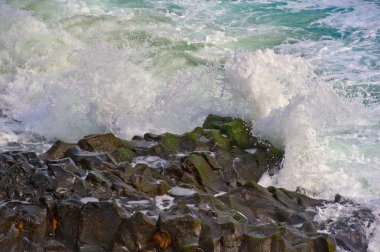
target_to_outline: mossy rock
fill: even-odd
[[[255,154],[257,157],[257,161],[259,165],[259,167],[266,169],[276,168],[280,167],[282,161],[284,157],[285,153],[282,149],[275,147],[265,140],[258,140],[254,147],[258,150]],[[271,170],[268,171],[271,172]]]
[[[230,140],[227,136],[223,136],[223,134],[218,130],[209,130],[205,132],[206,136],[220,148],[228,150],[231,149]]]
[[[271,159],[276,161],[278,160],[282,160],[284,156],[285,152],[282,150],[278,148],[273,147],[269,149],[268,154],[269,158],[271,158]]]
[[[253,189],[254,190],[264,195],[268,193],[267,190],[270,192],[272,192],[268,189],[273,187],[275,191],[275,187],[271,186],[267,188],[264,187],[260,185],[256,182],[252,180],[250,181],[245,184],[244,183],[244,187]]]
[[[221,129],[222,125],[233,121],[233,118],[231,117],[224,117],[216,115],[211,114],[209,115],[208,115],[202,126],[202,128],[207,129]]]
[[[103,134],[91,135],[84,138],[79,141],[78,144],[79,145],[81,149],[88,151],[95,152],[111,152],[115,151],[115,150],[123,147],[131,149],[133,148],[133,144],[130,142],[126,140],[121,139],[117,137],[114,134],[110,133],[106,133],[108,134]]]
[[[230,117],[223,117],[215,115],[209,115],[206,119],[203,125],[203,129],[218,129],[223,134],[227,135],[230,140],[232,145],[240,146],[238,147],[243,148],[249,148],[254,146],[257,140],[250,132],[250,128],[246,122],[240,118],[234,119]]]
[[[46,153],[42,155],[42,159],[46,161],[49,160],[58,160],[63,158],[67,155],[65,155],[68,150],[73,147],[77,145],[75,144],[68,143],[58,140],[53,145]]]
[[[199,127],[197,127],[192,131],[190,132],[192,133],[196,133],[194,134],[201,135],[205,133],[203,132],[205,132],[203,128]]]
[[[162,135],[159,141],[159,144],[165,153],[169,154],[173,154],[181,152],[180,151],[180,146],[181,140],[179,136],[175,134],[170,133],[166,133]]]
[[[221,128],[221,133],[226,134],[230,139],[232,144],[235,145],[239,146],[241,148],[249,148],[254,146],[256,139],[257,138],[254,138],[250,132],[250,129],[246,123],[241,119],[235,119],[234,121],[227,123],[223,124]]]
[[[117,163],[126,162],[132,162],[133,159],[136,155],[135,151],[134,151],[131,149],[126,147],[122,147],[122,148],[117,149],[113,152],[111,154],[113,158],[114,158]]]
[[[280,166],[284,156],[284,151],[274,147],[270,147],[265,151],[256,153],[258,165],[261,168],[267,169],[276,168]]]
[[[275,194],[277,189],[273,186],[269,186],[268,188],[267,186],[267,189],[270,193]]]
[[[157,195],[162,195],[167,194],[167,193],[171,188],[167,181],[163,180],[161,180],[158,185]]]
[[[181,136],[183,137],[180,138],[183,138],[194,141],[198,141],[201,135],[193,131],[192,132],[188,132]]]
[[[293,248],[286,241],[282,236],[278,234],[274,234],[270,236],[266,237],[245,234],[244,236],[243,234],[243,243],[241,249],[243,249],[243,251],[268,252],[266,251],[291,252],[296,252],[297,250]]]
[[[202,150],[206,150],[208,149],[208,145],[204,142],[201,141],[201,139],[202,135],[197,133],[198,132],[191,131],[193,132],[188,132],[182,135],[181,137],[180,150],[184,152],[190,152],[196,150],[200,151]]]
[[[241,213],[237,211],[233,211],[234,214],[233,217],[235,220],[241,223],[247,223],[248,221],[247,217],[245,216]]]
[[[171,188],[167,182],[163,180],[162,180],[157,183],[158,181],[155,181],[150,179],[143,176],[136,175],[131,177],[131,183],[136,190],[143,192],[152,197],[159,195],[162,195],[167,193]]]
[[[186,163],[189,166],[196,172],[199,182],[203,187],[208,188],[214,191],[223,191],[227,188],[225,186],[216,173],[214,173],[213,169],[204,157],[203,155],[193,154],[191,154],[187,159]]]
[[[223,168],[218,162],[215,157],[207,153],[203,153],[203,155],[205,159],[212,168],[214,170],[219,171]]]
[[[311,243],[312,248],[316,251],[322,251],[331,252],[335,252],[337,247],[336,243],[334,239],[328,235],[326,235],[324,236],[318,237],[312,240]]]
[[[190,244],[186,244],[187,243],[183,244],[180,244],[178,247],[178,251],[181,252],[197,252],[202,251],[198,245]]]

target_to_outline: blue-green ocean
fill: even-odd
[[[269,139],[286,151],[282,170],[273,177],[266,175],[259,181],[263,185],[275,185],[293,190],[300,185],[310,196],[331,199],[337,193],[371,208],[375,214],[380,214],[380,0],[112,0],[0,0],[0,150],[28,150],[43,152],[57,139],[74,142],[86,135],[93,133],[112,132],[123,138],[147,132],[161,133],[166,132],[183,133],[201,124],[209,113],[243,117],[253,123],[253,134]],[[337,206],[329,206],[320,213],[320,218],[333,218],[341,214],[352,215],[352,210]],[[380,251],[380,230],[368,230],[368,234],[372,233],[369,251]]]

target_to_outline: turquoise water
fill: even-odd
[[[182,133],[200,125],[209,113],[243,117],[253,122],[253,133],[269,139],[286,150],[286,155],[281,172],[275,177],[264,176],[260,183],[264,185],[275,185],[293,189],[300,185],[315,197],[332,198],[337,193],[366,205],[378,213],[380,208],[380,2],[359,0],[337,1],[317,0],[280,1],[270,0],[244,1],[164,0],[160,1],[116,0],[110,1],[48,0],[0,0],[0,145],[2,150],[21,149],[41,152],[47,149],[56,138],[74,142],[85,135],[110,131],[126,139],[148,131],[159,133],[168,131]],[[369,247],[373,251],[379,251],[380,238],[377,231]]]

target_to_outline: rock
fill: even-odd
[[[32,187],[30,191],[28,192],[32,192],[34,196],[35,195],[41,194],[43,192],[54,192],[57,187],[55,181],[52,177],[48,176],[47,176],[45,171],[38,171],[33,174],[31,174],[28,180],[28,185]]]
[[[211,150],[215,150],[215,148],[220,148],[228,150],[232,147],[231,146],[230,139],[225,135],[224,135],[218,130],[210,129],[205,132],[205,134],[210,140],[211,146],[212,146]]]
[[[153,236],[153,240],[157,247],[164,250],[168,249],[171,246],[172,242],[172,238],[169,232],[164,230],[165,231],[160,231],[156,232]]]
[[[227,123],[223,124],[220,129],[221,133],[226,134],[231,140],[231,144],[234,145],[238,146],[241,148],[249,148],[254,147],[254,141],[256,140],[252,135],[248,126],[242,119],[235,119],[234,121]]]
[[[56,191],[61,191],[69,192],[73,189],[75,184],[78,183],[82,183],[82,182],[81,178],[71,172],[66,170],[63,166],[57,165],[48,165],[48,170],[51,174],[56,180],[56,184],[55,182],[56,187]]]
[[[215,115],[212,114],[208,115],[204,122],[202,126],[202,128],[207,129],[221,129],[222,125],[226,123],[232,122],[234,119],[231,117],[224,117],[216,115]]]
[[[86,180],[94,185],[98,185],[104,188],[109,189],[111,188],[112,184],[112,182],[108,180],[105,176],[102,175],[104,174],[98,171],[90,171],[87,176],[86,179]]]
[[[126,147],[122,147],[115,150],[111,153],[112,157],[114,158],[117,163],[126,162],[131,163],[133,159],[136,155],[136,153],[133,149]]]
[[[43,243],[43,251],[50,252],[68,252],[73,251],[70,249],[65,245],[61,242],[56,240],[48,240]]]
[[[33,152],[7,152],[0,154],[0,251],[107,251],[139,252],[180,251],[235,251],[239,252],[262,251],[327,251],[336,251],[336,245],[343,249],[353,251],[366,251],[369,237],[366,233],[373,225],[376,219],[370,211],[341,197],[336,197],[335,202],[313,199],[300,193],[273,187],[264,188],[256,183],[265,172],[274,173],[281,167],[283,152],[266,141],[251,136],[248,124],[239,119],[210,115],[205,122],[203,128],[197,127],[193,131],[178,135],[168,133],[160,135],[146,134],[142,137],[135,137],[131,142],[120,139],[111,134],[93,135],[80,140],[77,145],[58,142],[41,159]],[[324,208],[333,206],[349,208],[348,214],[332,219],[320,217]],[[325,230],[330,234],[322,234],[317,230]]]
[[[126,247],[129,251],[140,251],[144,249],[150,248],[154,246],[153,241],[154,243],[153,237],[156,231],[156,223],[153,219],[149,218],[145,215],[140,212],[136,212],[130,219],[124,220],[120,227],[118,231],[118,238],[119,243]]]
[[[285,206],[288,207],[295,209],[306,208],[311,207],[315,207],[319,205],[327,203],[326,202],[326,201],[314,199],[306,196],[299,193],[294,192],[281,188],[276,188],[272,186],[271,186],[266,189],[273,195],[271,196]],[[252,182],[252,186],[257,186],[253,184]]]
[[[57,160],[61,159],[65,157],[65,153],[71,148],[75,146],[76,146],[76,144],[68,143],[58,140],[53,145],[47,152],[42,155],[42,159],[46,161],[47,160],[51,161],[52,160]]]
[[[200,244],[200,237],[202,226],[201,220],[191,215],[191,211],[184,206],[179,205],[177,208],[172,208],[169,214],[160,217],[158,226],[162,234],[168,233],[171,240],[171,245],[175,251],[196,251],[193,249],[199,248]],[[182,207],[184,209],[177,209]]]
[[[106,153],[90,152],[81,150],[80,148],[74,146],[74,147],[70,148],[66,153],[67,157],[71,158],[74,162],[82,168],[86,170],[95,170],[93,169],[102,170],[112,168],[117,164],[110,154]]]
[[[233,167],[236,173],[235,175],[236,177],[236,181],[243,185],[244,184],[252,180],[258,182],[261,177],[268,169],[267,167],[263,167],[258,165],[257,159],[254,155],[247,153],[242,152],[237,155],[235,153],[233,161]]]
[[[46,229],[47,225],[46,220],[47,213],[45,209],[37,205],[32,205],[21,202],[10,202],[3,204],[0,208],[0,231],[1,235],[0,244],[0,248],[6,251],[10,251],[14,250],[21,251],[33,249],[34,244],[43,242],[47,230]]]
[[[143,138],[148,141],[158,141],[160,138],[160,136],[155,134],[150,133],[146,133]]]
[[[176,163],[171,163],[165,170],[165,175],[167,175],[173,178],[180,179],[183,175],[184,172],[181,167],[180,164]]]
[[[165,134],[160,136],[160,140],[159,138],[158,143],[160,149],[159,151],[157,147],[156,149],[157,153],[161,153],[161,151],[163,155],[167,156],[181,152],[181,148],[180,143],[181,145],[180,137],[177,135],[169,133],[167,133]]]
[[[296,251],[290,247],[282,236],[275,234],[274,235],[267,237],[263,237],[251,235],[246,235],[242,236],[242,245],[241,249],[244,251],[249,251],[253,249],[253,251],[263,252],[270,251]],[[327,251],[325,250],[318,250],[321,251]]]
[[[235,251],[238,252],[240,247],[241,247],[243,230],[241,229],[240,225],[236,225],[233,223],[228,222],[221,225],[222,232],[221,237],[221,245],[224,251],[233,252]],[[249,247],[247,248],[251,249],[254,247]]]
[[[149,179],[143,176],[142,176],[135,175],[131,176],[131,183],[137,190],[145,193],[150,196],[154,196],[166,194],[170,187],[166,181],[158,181],[154,179]]]
[[[282,160],[284,156],[284,152],[281,150],[270,145],[265,145],[265,147],[258,148],[258,150],[255,156],[256,156],[257,162],[260,168],[260,169],[264,170],[264,169],[268,170],[269,175],[274,175],[280,168]]]
[[[112,252],[130,252],[130,250],[126,247],[117,243],[114,243],[112,250]]]
[[[327,207],[333,207],[333,209],[340,208],[346,208],[350,214],[346,215],[343,215],[339,217],[334,221],[330,219],[324,222],[319,222],[319,228],[323,230],[328,230],[336,241],[337,245],[348,251],[366,251],[367,249],[366,242],[368,238],[366,231],[375,221],[374,217],[371,213],[369,209],[364,208],[354,203],[347,200],[342,200],[339,205],[330,203],[326,203],[326,205],[319,208],[323,209]]]
[[[283,158],[284,153],[281,149],[276,148],[266,141],[257,139],[256,137],[252,136],[250,127],[248,123],[241,119],[234,119],[230,117],[222,117],[213,115],[209,115],[203,125],[203,128],[208,129],[214,129],[208,134],[212,135],[218,146],[228,150],[229,145],[235,145],[242,149],[248,149],[252,148],[256,150],[255,157],[259,166],[263,170],[269,170],[273,173],[277,171]],[[224,134],[229,138],[223,138],[214,130],[219,130],[220,134]]]
[[[81,219],[79,227],[78,240],[79,247],[83,245],[90,246],[96,246],[103,249],[105,251],[111,251],[119,227],[123,220],[117,209],[112,203],[108,202],[92,203],[93,202],[83,205],[81,209]],[[86,251],[91,251],[87,249]]]
[[[207,162],[211,167],[214,171],[221,171],[223,168],[218,162],[215,157],[207,153],[203,153],[203,156]]]
[[[214,192],[221,191],[225,191],[226,187],[223,182],[219,179],[219,177],[213,170],[213,169],[204,157],[203,155],[194,154],[190,154],[188,158],[186,158],[184,162],[185,170],[187,170],[192,171],[199,184],[205,188],[210,190]]]
[[[84,138],[79,141],[78,144],[80,148],[86,151],[93,152],[107,152],[109,153],[114,151],[117,149],[125,147],[133,149],[133,145],[129,142],[116,137],[116,136],[111,133],[108,133],[106,134],[91,135]]]
[[[254,147],[254,143],[258,140],[251,135],[250,129],[247,123],[243,120],[239,118],[235,119],[228,117],[222,117],[214,115],[209,115],[206,119],[202,127],[206,129],[218,129],[223,134],[228,136],[232,144],[238,146],[242,148],[247,148]]]
[[[68,157],[57,160],[50,160],[46,161],[46,164],[49,168],[49,166],[54,165],[63,167],[66,171],[73,173],[74,175],[82,177],[83,176],[87,173],[83,170],[78,167],[71,158],[66,158]]]
[[[82,204],[79,200],[75,201],[68,200],[64,201],[61,201],[57,203],[56,213],[55,217],[57,220],[57,227],[56,231],[55,236],[64,240],[65,240],[70,249],[74,249],[78,242],[79,226],[81,218],[81,208]]]
[[[95,251],[100,252],[104,252],[108,251],[106,250],[100,246],[98,245],[89,245],[83,244],[85,245],[80,245],[79,248],[79,252],[91,252]]]
[[[7,152],[0,155],[0,199],[6,199],[23,200],[36,195],[45,191],[54,190],[53,179],[46,177],[40,166],[41,162],[36,162],[37,167],[29,163],[28,153],[12,152]]]
[[[114,191],[119,195],[121,196],[129,194],[126,192],[129,192],[136,193],[136,192],[133,188],[126,184],[125,183],[121,178],[115,175],[109,171],[103,171],[102,174],[104,177],[104,178],[108,180],[110,184],[111,184],[110,189]]]
[[[194,131],[185,133],[182,135],[178,135],[167,133],[160,135],[158,141],[158,145],[155,149],[155,153],[162,156],[167,158],[174,154],[187,153],[194,151],[207,151],[209,148],[209,141],[206,137],[201,134],[202,132],[195,130]]]

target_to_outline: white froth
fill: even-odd
[[[131,208],[137,206],[146,205],[150,204],[150,201],[146,200],[138,200],[134,201],[128,201],[124,206],[128,208]]]
[[[158,169],[162,169],[166,167],[166,165],[167,161],[157,156],[139,156],[135,158],[134,158],[131,164],[132,164],[132,167],[134,167],[138,164],[145,164],[150,167],[153,168]]]
[[[93,202],[99,202],[99,199],[94,197],[84,197],[80,199],[80,203],[81,201],[84,205],[85,204]]]
[[[170,195],[175,196],[190,196],[196,193],[196,191],[195,190],[181,187],[175,187],[171,188],[168,192]]]
[[[218,192],[218,193],[214,195],[214,197],[218,197],[226,194],[228,192]]]
[[[311,73],[311,68],[309,64],[300,58],[296,58],[289,55],[280,55],[276,54],[271,50],[259,50],[253,53],[248,53],[238,54],[231,60],[226,63],[226,71],[228,79],[233,83],[234,95],[239,96],[235,99],[244,99],[250,107],[251,117],[258,118],[268,116],[271,111],[288,105],[293,96],[304,93],[308,81],[308,77]]]
[[[245,149],[244,151],[249,153],[252,154],[256,153],[257,149],[253,148],[251,149]]]
[[[160,210],[164,210],[168,209],[174,205],[174,200],[175,198],[165,194],[166,195],[156,196],[155,199],[156,205]]]

